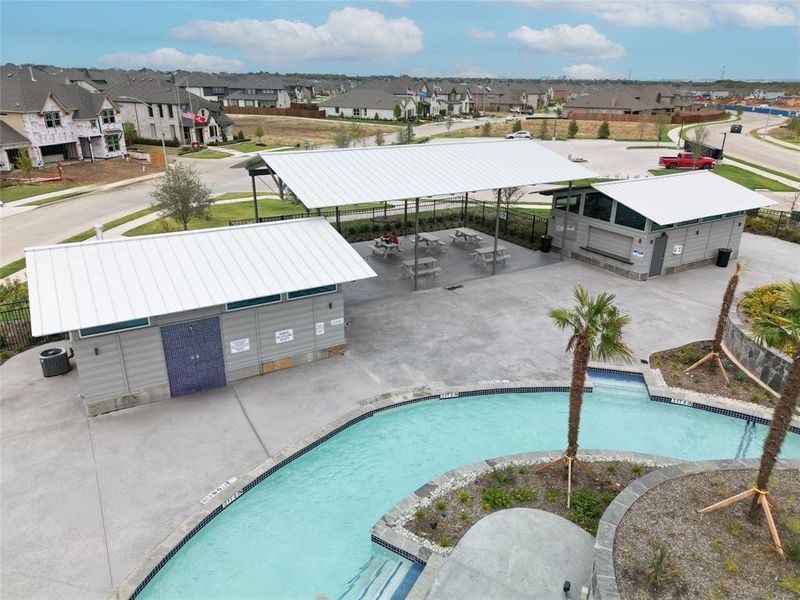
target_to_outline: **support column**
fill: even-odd
[[[463,226],[466,227],[468,222],[469,199],[469,194],[467,191],[464,196],[464,207],[463,222]]]
[[[563,261],[564,257],[566,240],[567,228],[569,211],[571,200],[571,195],[573,182],[569,180],[568,189],[563,222],[562,240],[561,244],[560,261]]]
[[[408,201],[406,198],[404,201],[404,210],[403,231],[403,236],[406,237],[407,235],[407,231],[408,209]]]
[[[415,229],[414,252],[414,291],[416,291],[418,287],[418,279],[417,272],[418,264],[419,222],[419,198],[415,198]]]
[[[492,269],[492,275],[496,274],[497,253],[499,230],[501,194],[501,189],[497,189],[496,215],[496,219],[495,226],[493,254]]]
[[[256,182],[255,175],[251,175],[253,197],[254,207],[255,222],[258,223],[259,221],[258,204],[256,188]]]
[[[339,206],[338,205],[335,207],[336,227],[338,232],[341,233],[340,216]]]

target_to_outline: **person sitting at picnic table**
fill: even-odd
[[[384,234],[380,239],[381,243],[386,244],[399,245],[399,239],[393,230],[390,234]]]

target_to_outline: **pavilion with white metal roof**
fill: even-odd
[[[309,210],[368,203],[414,199],[416,208],[415,234],[419,235],[419,198],[497,189],[497,206],[494,242],[496,251],[499,230],[501,190],[505,188],[590,178],[598,175],[532,140],[503,140],[418,144],[346,149],[287,152],[265,152],[233,167],[246,168],[253,179],[254,205],[255,201],[255,176],[266,175],[272,176],[281,194],[285,185]],[[417,289],[416,265],[414,271],[414,289]],[[415,261],[417,256],[417,242],[415,237]]]

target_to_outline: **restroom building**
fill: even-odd
[[[568,200],[568,187],[542,192],[553,196],[553,207],[548,226],[553,246],[564,249],[564,255],[639,281],[715,263],[719,249],[731,249],[731,260],[737,257],[747,211],[775,204],[766,197],[709,171],[694,171],[683,173],[632,180],[613,181],[574,187]]]
[[[323,217],[52,246],[26,249],[32,333],[37,336],[69,331],[87,414],[94,415],[165,398],[220,388],[233,381],[344,353],[346,342],[342,284],[375,276],[371,268]]]

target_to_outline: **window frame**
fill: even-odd
[[[60,111],[47,111],[43,113],[43,117],[45,122],[46,128],[54,128],[62,126],[61,121],[61,115]]]
[[[287,293],[287,301],[293,300],[329,294],[334,293],[338,291],[338,284],[328,284],[330,285],[319,286],[295,291]],[[316,291],[321,290],[323,291]]]
[[[226,312],[233,312],[261,306],[279,303],[283,301],[283,294],[273,294],[271,295],[258,297],[231,302],[225,304]]]
[[[169,104],[167,106],[168,112],[168,116],[170,119],[174,118],[174,112],[173,105]]]
[[[150,139],[157,139],[157,134],[156,127],[154,123],[150,123]]]
[[[115,134],[113,135],[109,135],[105,136],[106,138],[106,144],[109,152],[117,152],[121,151],[120,135]],[[112,140],[116,147],[112,149]]]
[[[619,226],[638,231],[646,231],[648,219],[643,215],[621,203],[616,202],[616,209],[614,212],[613,224]],[[629,211],[634,215],[638,215],[642,220],[642,224],[641,228],[619,222],[618,220],[620,213],[620,208],[624,211]]]
[[[148,112],[148,116],[152,118],[154,117],[153,105],[152,104],[148,104],[147,106]]]
[[[164,118],[163,104],[158,104],[159,116],[159,118]]]
[[[144,318],[134,319],[109,324],[78,329],[78,334],[80,339],[92,338],[116,332],[127,331],[149,327],[151,323],[149,316]],[[84,334],[83,331],[103,329],[103,331],[97,331],[96,332]],[[131,323],[140,323],[135,325],[126,325]]]
[[[100,111],[101,120],[103,124],[111,124],[116,123],[116,111],[112,108],[105,108]]]
[[[581,193],[573,193],[569,198],[565,192],[564,195],[554,194],[554,203],[553,201],[554,210],[558,210],[567,212],[565,208],[559,207],[559,201],[568,201],[563,205],[568,208],[568,212],[576,215],[580,214],[581,198]],[[575,200],[575,205],[571,204],[571,200]],[[574,205],[575,210],[571,210]]]

